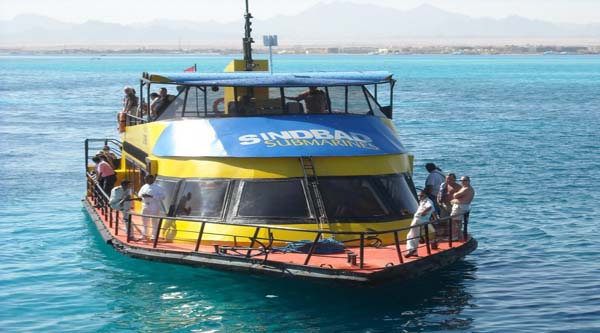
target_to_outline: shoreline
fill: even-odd
[[[512,45],[498,46],[482,45],[480,46],[420,46],[386,47],[359,46],[347,47],[279,47],[274,50],[274,55],[596,55],[600,54],[600,46],[568,46],[546,45],[530,45],[524,46]],[[0,56],[73,55],[107,56],[142,55],[196,56],[200,55],[207,56],[218,56],[242,54],[242,50],[237,48],[203,48],[191,49],[169,48],[104,48],[72,47],[36,48],[0,47]],[[268,49],[256,48],[253,53],[259,55],[269,55]]]

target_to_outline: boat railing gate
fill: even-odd
[[[102,138],[104,139],[86,139],[84,143],[85,147],[85,169],[87,173],[89,170],[90,159],[95,156],[95,152],[101,150],[105,146],[109,146],[114,154],[120,159],[122,156],[122,145],[120,141],[115,139]]]
[[[126,113],[127,120],[126,123],[127,126],[138,125],[143,124],[148,122],[149,120],[143,118],[129,113]]]
[[[87,177],[87,193],[92,198],[92,202],[95,207],[99,207],[103,216],[107,216],[112,228],[113,217],[112,210],[108,204],[109,198],[109,193],[107,193],[102,189],[97,180],[94,169],[90,170],[90,159],[95,156],[95,152],[100,151],[105,146],[109,146],[112,152],[120,159],[122,156],[122,145],[120,141],[115,139],[102,138],[104,139],[86,139],[84,143],[85,147],[85,170]],[[115,220],[118,220],[118,210],[117,212],[117,216]]]

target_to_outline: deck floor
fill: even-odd
[[[322,267],[359,273],[372,273],[385,269],[386,267],[400,265],[429,257],[425,244],[419,244],[418,257],[403,258],[406,250],[405,244],[401,241],[400,248],[403,257],[401,262],[395,245],[383,246],[378,248],[365,246],[364,251],[364,261],[362,270],[360,266],[360,247],[346,247],[346,251],[351,251],[358,256],[356,265],[350,265],[347,253],[333,254],[312,254],[308,265],[314,267]],[[116,235],[114,225],[111,229],[107,216],[102,215],[102,209],[94,208],[100,219],[111,236],[121,242],[133,247],[151,250],[171,251],[179,253],[184,252],[195,253],[195,244],[184,242],[171,242],[160,238],[155,249],[152,239],[140,240],[141,234],[134,227],[132,240],[128,242],[125,232],[121,224]],[[275,251],[267,253],[268,261],[299,265],[303,265],[308,254]],[[450,249],[448,241],[438,242],[438,250],[431,249],[431,256]],[[229,250],[222,256],[242,257],[246,256],[248,250],[242,249],[235,251]],[[200,245],[198,252],[215,254],[215,245]],[[265,259],[265,254],[261,254],[257,251],[253,251],[252,259],[259,260]],[[141,217],[132,215],[132,224],[141,225]],[[453,241],[453,248],[463,245],[466,241]],[[91,202],[90,198],[86,199]]]

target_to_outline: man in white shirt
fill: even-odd
[[[161,211],[162,202],[165,198],[165,193],[162,187],[155,183],[154,182],[154,176],[148,174],[145,178],[146,184],[141,187],[138,193],[138,197],[142,198],[142,209],[141,213],[144,215],[159,215]],[[157,231],[158,227],[159,218],[154,218],[143,216],[142,217],[143,226],[142,231],[142,238],[148,238],[148,224],[151,220],[152,226],[152,234],[151,239],[154,239],[155,235],[159,235]]]
[[[442,170],[433,163],[428,163],[424,166],[429,173],[426,179],[425,186],[424,190],[432,201],[435,210],[438,215],[440,214],[440,209],[437,203],[437,198],[441,185],[445,180],[445,176],[442,172]]]
[[[132,195],[132,191],[130,187],[130,182],[127,178],[121,181],[121,185],[113,188],[110,195],[109,204],[112,208],[116,210],[121,211],[122,215],[122,223],[121,225],[124,231],[127,232],[127,224],[131,207]]]
[[[431,217],[434,210],[433,202],[428,197],[427,193],[424,190],[419,193],[419,205],[417,210],[414,215],[411,225],[411,228],[407,235],[407,243],[406,241],[407,252],[405,256],[407,258],[413,256],[418,256],[417,252],[417,248],[419,243],[421,224],[429,222]],[[428,229],[434,229],[430,224]]]

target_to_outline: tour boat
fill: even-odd
[[[477,242],[469,233],[465,222],[457,239],[451,237],[435,242],[436,235],[424,232],[417,256],[405,258],[407,233],[418,204],[413,178],[413,158],[399,140],[392,121],[394,78],[390,72],[334,72],[268,73],[268,61],[251,59],[250,14],[246,11],[246,32],[243,60],[233,60],[222,73],[142,73],[139,87],[139,113],[122,114],[120,139],[86,139],[85,144],[87,194],[83,203],[104,240],[122,253],[137,258],[218,269],[316,280],[366,284],[406,280],[451,264],[475,250]],[[110,193],[101,189],[95,178],[92,156],[106,144],[118,158],[115,167],[117,187],[124,178],[130,180],[134,195],[141,188],[145,175],[154,175],[165,195],[160,213],[152,216],[160,221],[147,240],[141,238],[142,222],[141,203],[135,200],[127,222],[123,220],[123,213],[107,204]],[[164,87],[168,92],[162,109],[152,112],[150,93]],[[321,94],[322,108],[315,110],[307,99],[312,89]],[[434,220],[431,224],[452,226],[449,220]]]

